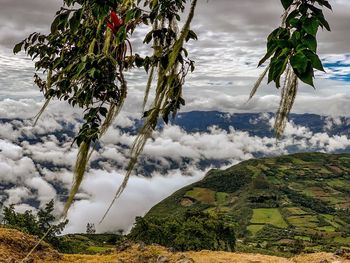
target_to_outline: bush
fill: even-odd
[[[223,219],[219,219],[217,215],[194,211],[189,210],[182,220],[171,218],[160,219],[155,217],[147,218],[137,217],[136,222],[134,227],[129,235],[129,238],[136,241],[141,241],[147,244],[156,243],[165,246],[174,248],[179,251],[194,250],[196,251],[204,249],[213,250],[223,250],[230,251],[234,250],[235,244],[235,236],[233,226],[225,223]]]
[[[52,215],[54,208],[54,201],[52,200],[44,206],[46,207],[39,210],[35,216],[32,211],[28,210],[23,213],[15,212],[14,204],[3,208],[3,220],[4,224],[10,227],[15,228],[19,230],[29,234],[34,235],[40,238],[47,233],[47,234],[44,240],[53,245],[56,246],[58,245],[59,241],[57,237],[62,231],[68,222],[68,219],[62,222],[55,225],[53,224],[56,220],[54,215]]]

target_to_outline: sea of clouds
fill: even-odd
[[[337,152],[350,147],[350,139],[344,135],[329,135],[328,131],[334,126],[348,125],[343,118],[329,117],[325,121],[324,132],[314,133],[309,128],[288,122],[285,135],[280,141],[274,138],[253,136],[248,133],[233,129],[223,130],[215,126],[210,127],[205,131],[190,133],[175,125],[166,126],[162,129],[155,132],[147,144],[141,157],[140,165],[151,165],[152,171],[146,175],[140,167],[131,178],[126,191],[117,202],[104,222],[96,228],[101,232],[123,230],[128,231],[133,224],[135,216],[142,216],[154,205],[181,187],[200,180],[210,168],[224,168],[255,156],[269,156],[286,154],[290,151],[305,151],[316,150],[326,152]],[[33,128],[32,113],[40,109],[41,103],[34,100],[12,100],[8,99],[0,102],[0,109],[12,109],[2,116],[0,127],[0,197],[4,205],[16,204],[17,211],[34,210],[52,199],[56,201],[56,215],[61,212],[72,181],[72,171],[77,151],[76,146],[72,145],[73,139],[81,124],[80,117],[81,112],[64,106],[62,102],[53,102],[37,125]],[[115,191],[122,181],[129,155],[129,149],[135,138],[135,132],[125,132],[125,128],[134,127],[136,115],[123,113],[103,138],[99,148],[92,157],[92,164],[87,172],[77,198],[68,216],[70,220],[65,232],[84,232],[87,222],[97,223],[113,197]],[[250,119],[251,124],[264,119],[272,128],[274,120],[271,114],[262,114],[256,119]],[[208,160],[216,160],[218,165],[204,166],[200,164]]]

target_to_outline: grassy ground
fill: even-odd
[[[194,188],[186,193],[184,197],[188,197],[194,199],[199,202],[206,204],[213,204],[215,201],[215,192],[211,190],[204,188]]]
[[[285,228],[289,225],[285,222],[278,208],[259,208],[257,209],[253,209],[253,215],[251,220],[251,224],[263,224],[268,223],[277,227],[281,228]]]

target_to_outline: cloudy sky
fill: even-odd
[[[80,111],[64,107],[55,101],[38,126],[33,129],[30,120],[42,105],[42,97],[32,82],[33,62],[22,54],[14,56],[11,51],[13,46],[33,31],[47,32],[55,12],[62,3],[56,0],[13,0],[0,0],[0,118],[8,118],[12,121],[0,125],[0,184],[16,184],[7,191],[5,204],[16,203],[21,210],[31,208],[20,203],[34,194],[41,205],[53,198],[57,198],[57,190],[52,186],[58,181],[68,189],[71,181],[71,171],[76,150],[70,147],[71,140],[68,135],[64,142],[58,140],[53,133],[62,130],[62,126],[70,124],[77,130]],[[257,62],[264,54],[266,36],[279,25],[282,8],[279,0],[247,0],[243,1],[223,0],[202,0],[199,5],[193,27],[200,39],[188,46],[196,64],[196,71],[188,78],[184,92],[187,104],[183,111],[200,110],[218,110],[232,113],[241,112],[272,112],[277,109],[279,91],[272,86],[263,85],[255,98],[247,104],[248,93],[262,69],[256,69]],[[287,153],[286,148],[296,143],[294,136],[303,137],[297,143],[302,150],[312,145],[322,146],[325,152],[349,146],[348,137],[330,137],[326,134],[313,134],[304,127],[296,127],[289,123],[286,138],[278,144],[269,139],[252,137],[247,134],[234,131],[227,133],[215,129],[203,134],[187,134],[175,127],[170,127],[156,136],[155,140],[145,149],[146,154],[164,161],[167,157],[182,158],[192,158],[196,161],[217,156],[232,163],[252,157],[252,152],[277,153]],[[300,113],[308,112],[331,116],[350,115],[350,36],[348,26],[350,22],[350,2],[346,0],[332,0],[334,13],[326,11],[326,15],[332,27],[332,32],[319,32],[319,50],[328,74],[317,73],[316,90],[301,84],[294,111]],[[191,177],[185,176],[178,170],[170,171],[165,175],[155,174],[151,180],[134,176],[125,194],[107,219],[105,224],[98,227],[102,231],[119,228],[129,229],[133,216],[144,213],[154,204],[180,187],[201,178],[205,172],[188,165],[187,172]],[[83,216],[87,222],[96,222],[120,182],[123,171],[104,164],[104,170],[91,169],[83,186],[82,200],[77,202],[70,213],[71,219]],[[145,75],[137,73],[128,75],[130,93],[125,110],[118,123],[122,126],[133,125],[129,116],[140,116]],[[118,144],[131,145],[133,135],[123,135],[116,127],[105,138],[105,148],[98,154],[121,163],[125,162],[126,155]],[[70,223],[67,232],[84,231],[85,225]],[[40,137],[39,143],[18,142],[23,133],[28,138]],[[50,169],[37,165],[44,162],[53,162],[56,168]],[[142,37],[138,33],[132,41],[137,44]]]

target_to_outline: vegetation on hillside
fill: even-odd
[[[69,254],[95,254],[110,251],[115,249],[117,242],[122,241],[122,236],[118,234],[109,233],[93,234],[88,234],[81,233],[77,234],[70,234],[59,237],[59,241],[58,246],[55,247],[59,252]]]
[[[302,251],[325,251],[333,250],[341,246],[350,246],[350,155],[345,154],[333,155],[318,153],[306,153],[278,157],[248,160],[225,170],[210,170],[203,180],[183,188],[153,207],[143,220],[152,220],[160,218],[164,221],[177,221],[181,226],[186,220],[186,213],[190,210],[198,210],[209,215],[214,213],[227,224],[232,224],[237,240],[236,249],[244,251],[257,251],[271,253],[298,253]],[[137,222],[135,227],[139,227]]]
[[[31,210],[27,210],[23,213],[17,212],[16,213],[14,205],[7,206],[3,207],[3,223],[8,227],[15,228],[20,230],[24,232],[38,237],[39,239],[45,235],[45,239],[44,240],[53,245],[58,246],[59,242],[59,238],[57,237],[63,230],[69,221],[67,220],[57,223],[54,215],[52,214],[54,209],[54,201],[52,200],[46,204],[44,208],[39,209],[39,210],[35,215]]]
[[[224,218],[219,218],[215,213],[205,213],[193,210],[188,210],[185,214],[183,220],[178,220],[175,218],[158,218],[154,217],[144,218],[138,217],[134,227],[128,237],[133,240],[143,242],[147,244],[151,244],[156,243],[167,247],[171,247],[178,251],[186,251],[190,250],[195,251],[199,251],[204,249],[211,250],[218,250],[233,251],[235,246],[235,236],[233,226],[226,223]]]

